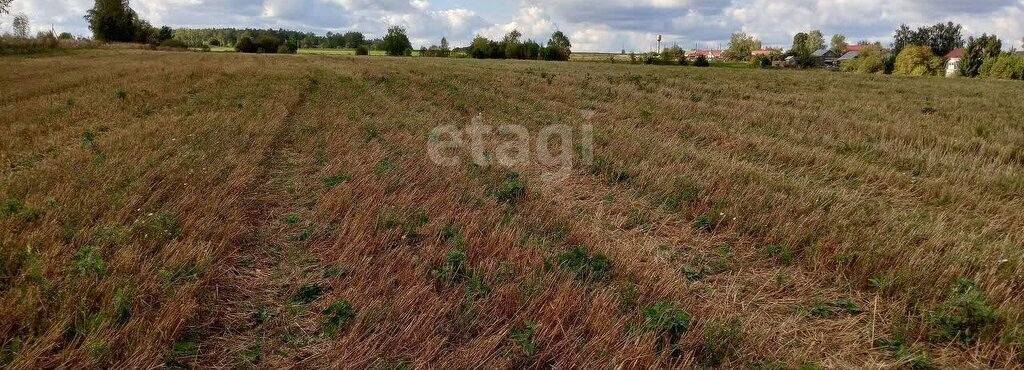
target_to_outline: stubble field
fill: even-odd
[[[0,81],[0,361],[11,368],[66,367],[131,367],[558,368],[660,367],[797,368],[1021,367],[1024,333],[1024,84],[1001,81],[903,78],[815,72],[416,58],[288,56],[98,50],[2,59]],[[534,135],[549,124],[594,125],[594,160],[561,181],[546,181],[539,165],[439,167],[426,155],[430,129],[444,125],[464,127],[476,118],[490,125],[523,124]]]

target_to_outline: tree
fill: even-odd
[[[63,32],[59,34],[58,39],[63,40],[69,40],[73,39],[73,35],[71,33],[67,32]]]
[[[503,42],[505,51],[505,57],[511,59],[522,59],[521,50],[521,43],[520,39],[522,35],[519,31],[515,29],[504,36]]]
[[[842,63],[842,70],[849,72],[872,73],[885,72],[885,62],[886,56],[883,49],[880,45],[864,44],[860,44],[862,45],[857,58]]]
[[[793,39],[793,44],[791,48],[790,53],[794,55],[809,54],[814,51],[807,50],[808,38],[808,34],[801,32],[795,35]]]
[[[751,35],[748,35],[744,32],[732,33],[728,49],[725,53],[725,58],[732,60],[747,60],[751,56],[753,51],[762,49],[762,42]]]
[[[9,14],[11,4],[12,4],[13,0],[0,0],[0,14]]]
[[[814,30],[807,34],[807,37],[805,46],[805,50],[811,53],[822,49],[826,47],[824,36],[820,30]]]
[[[94,7],[90,9],[85,17],[96,40],[105,41],[130,42],[135,41],[136,31],[136,22],[137,18],[136,14],[129,6],[128,0],[96,0]]]
[[[158,30],[156,38],[158,42],[161,42],[171,39],[174,37],[173,29],[167,26],[163,26]]]
[[[343,43],[343,47],[348,48],[356,48],[361,45],[365,44],[366,39],[363,33],[357,32],[346,32],[342,37]]]
[[[936,55],[943,57],[954,49],[964,47],[964,41],[962,35],[962,25],[949,22],[945,24],[939,23],[929,28],[928,35],[928,45]]]
[[[547,44],[547,55],[546,60],[553,60],[566,61],[570,59],[571,55],[571,43],[568,37],[562,31],[555,31],[552,35]]]
[[[919,76],[930,76],[937,75],[943,68],[943,58],[936,56],[928,46],[909,45],[903,48],[900,54],[896,57],[894,74],[900,75]]]
[[[23,14],[19,14],[14,18],[13,23],[14,36],[22,38],[28,38],[30,31],[30,24],[27,15]]]
[[[1002,48],[1002,43],[996,35],[990,35],[984,34],[978,38],[970,37],[969,39],[959,66],[959,70],[960,74],[966,77],[977,77],[980,73],[980,69],[986,60],[990,58],[998,58]]]
[[[933,53],[940,56],[944,56],[954,49],[964,47],[964,42],[962,36],[962,26],[951,22],[944,24],[940,23],[932,26],[918,28],[917,30],[913,30],[908,26],[904,24],[897,29],[894,37],[893,52],[897,55],[901,53],[904,47],[911,45],[924,45],[930,47]]]
[[[681,63],[681,61],[685,59],[685,53],[681,47],[677,43],[672,46],[664,49],[661,56],[662,61],[666,63]]]
[[[841,34],[836,34],[832,36],[831,43],[831,50],[837,54],[842,55],[846,53],[848,49],[849,45],[845,36]]]
[[[387,55],[392,56],[402,56],[406,55],[406,51],[412,49],[411,43],[407,35],[405,28],[398,26],[393,26],[389,28],[387,35],[383,39],[383,48]]]
[[[981,69],[981,76],[986,78],[1003,79],[1024,79],[1024,57],[1014,54],[1004,54],[994,58],[990,58],[985,61]]]
[[[450,50],[450,45],[446,37],[442,37],[441,41],[440,42],[440,48],[445,57],[449,56],[451,49]]]

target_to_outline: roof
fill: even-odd
[[[827,48],[822,48],[822,49],[815,51],[812,55],[812,57],[822,57],[835,56],[835,54],[831,49]]]
[[[858,44],[854,44],[852,45],[848,45],[846,49],[849,52],[859,52],[864,45]]]
[[[692,53],[691,52],[691,56],[698,56],[702,55],[708,57],[720,57],[724,51],[720,50],[697,50]]]
[[[776,50],[766,49],[762,50],[755,50],[751,52],[752,55],[757,56],[767,56],[772,55],[772,54],[777,52]]]
[[[848,52],[841,56],[838,60],[843,61],[856,59],[859,55],[859,51],[848,51]]]
[[[965,51],[966,50],[962,48],[958,48],[950,51],[945,57],[947,59],[962,58],[964,55]]]

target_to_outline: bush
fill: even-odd
[[[995,58],[987,58],[980,69],[981,76],[986,78],[1001,79],[1024,79],[1024,57],[1013,54],[1005,54]]]
[[[369,55],[369,50],[367,46],[365,45],[361,45],[357,47],[355,51],[355,55],[360,56],[364,56]]]
[[[710,67],[710,63],[707,58],[703,55],[699,55],[694,62],[694,66],[699,67]]]
[[[257,52],[257,47],[250,37],[243,37],[235,44],[235,51],[243,53],[253,53]]]
[[[278,52],[283,43],[279,38],[269,35],[260,36],[255,43],[258,53],[274,53]]]
[[[885,54],[881,47],[873,45],[866,45],[862,47],[857,59],[852,60],[842,63],[841,70],[849,72],[872,73],[880,73],[886,71],[885,60]]]
[[[168,39],[160,42],[159,46],[167,48],[173,48],[184,49],[188,47],[184,42],[178,39]]]
[[[211,39],[208,44],[215,47],[217,46],[221,46],[221,44],[220,40],[216,39]]]
[[[895,61],[894,74],[900,75],[917,76],[934,76],[943,71],[944,62],[942,58],[935,55],[929,47],[925,46],[916,46],[912,45],[906,47],[900,52]]]

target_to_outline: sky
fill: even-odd
[[[951,21],[964,25],[966,35],[997,34],[1004,42],[1004,47],[1021,49],[1024,36],[1024,0],[603,0],[494,0],[486,1],[446,0],[133,0],[130,5],[143,17],[158,26],[189,27],[287,28],[318,33],[360,31],[373,37],[382,35],[391,24],[406,27],[415,47],[437,44],[445,36],[454,46],[465,45],[476,35],[498,38],[516,28],[526,37],[544,43],[556,29],[570,36],[574,51],[644,52],[656,49],[658,35],[664,35],[664,45],[678,44],[685,48],[725,48],[731,33],[742,31],[760,38],[767,46],[789,47],[794,33],[816,29],[822,30],[828,39],[832,34],[843,34],[852,42],[863,40],[889,43],[896,27],[904,23],[915,26]],[[11,15],[0,16],[0,30],[9,31],[14,14],[23,13],[29,17],[35,31],[53,29],[89,36],[87,24],[82,17],[93,4],[93,0],[14,0]]]

